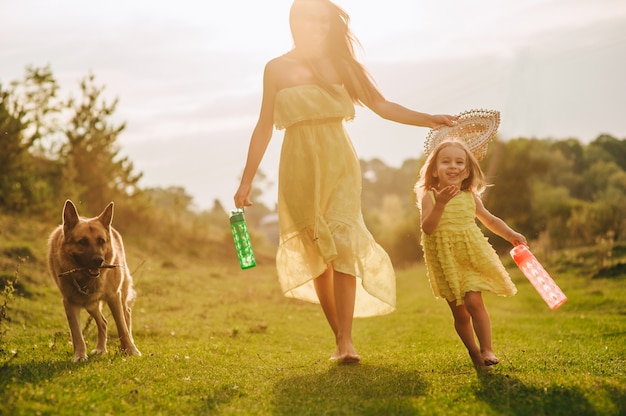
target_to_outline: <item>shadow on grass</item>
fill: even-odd
[[[17,384],[21,385],[28,384],[38,384],[45,380],[49,380],[64,372],[75,370],[89,363],[88,362],[80,363],[74,363],[70,360],[64,361],[50,361],[34,362],[14,364],[7,362],[0,366],[0,391],[5,391],[7,385],[15,386]]]
[[[489,373],[478,375],[480,384],[475,396],[485,402],[495,411],[499,414],[528,415],[596,415],[599,411],[587,399],[581,389],[573,387],[550,386],[546,388],[542,387],[528,386],[516,378],[507,374]]]
[[[399,370],[393,368],[362,365],[353,366],[336,366],[323,373],[308,374],[284,379],[277,383],[274,388],[275,404],[274,415],[338,414],[382,415],[387,414],[412,414],[416,407],[415,399],[425,395],[427,384],[418,372]]]
[[[17,354],[7,358],[5,362],[0,365],[0,391],[3,391],[8,384],[11,387],[30,384],[35,385],[51,380],[62,374],[78,373],[82,369],[88,369],[93,368],[94,364],[104,361],[109,362],[120,359],[124,359],[126,356],[120,352],[115,352],[111,351],[107,354],[101,355],[97,355],[89,354],[89,360],[78,362],[72,362],[72,354],[69,350],[67,354],[60,354],[66,358],[60,359],[57,358],[48,360],[44,359],[40,361],[33,360],[28,362],[15,362]]]

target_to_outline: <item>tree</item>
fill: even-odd
[[[188,194],[184,188],[177,186],[171,186],[167,188],[149,188],[145,190],[146,195],[155,207],[179,216],[184,215],[190,211],[193,197]]]
[[[546,167],[534,161],[533,153],[535,148],[535,141],[524,139],[517,139],[506,142],[506,148],[502,151],[506,156],[499,160],[494,169],[493,178],[487,178],[492,186],[488,188],[485,198],[485,206],[495,215],[502,218],[515,229],[523,230],[527,233],[535,233],[532,218],[532,180],[535,169],[538,174],[545,173]]]
[[[604,160],[609,160],[615,162],[622,170],[626,170],[626,140],[619,140],[609,135],[604,134],[599,136],[596,140],[590,143],[588,147],[591,150],[596,149],[600,149],[607,159]]]
[[[27,148],[22,142],[22,133],[25,126],[20,119],[14,115],[14,111],[10,108],[10,95],[8,91],[3,90],[0,84],[0,203],[0,207],[13,211],[18,211],[26,204],[25,195],[24,177],[23,172],[28,165],[27,160]]]
[[[67,180],[75,182],[78,186],[78,196],[92,211],[97,211],[111,201],[130,197],[139,191],[138,182],[142,175],[133,173],[133,163],[126,157],[120,157],[117,139],[125,127],[125,122],[118,126],[112,125],[109,120],[116,108],[118,102],[117,98],[111,103],[105,102],[102,96],[105,87],[95,86],[94,75],[90,74],[80,82],[82,96],[78,99],[70,98],[67,104],[72,113],[68,127],[65,132],[67,141],[61,152],[61,158],[68,168],[65,172]]]
[[[60,133],[59,120],[62,110],[62,104],[57,96],[59,86],[52,73],[50,66],[42,67],[27,66],[24,81],[13,81],[11,94],[20,118],[24,125],[23,138],[25,146],[32,151],[37,147],[40,152],[49,155],[54,154],[54,149],[48,148],[48,144],[41,144],[42,139],[50,139],[49,145],[53,145],[52,139]]]
[[[58,119],[61,109],[57,96],[58,85],[49,67],[39,68],[28,66],[23,80],[11,82],[9,91],[0,91],[2,103],[0,129],[2,133],[0,161],[0,203],[6,210],[28,213],[44,212],[54,201],[56,183],[60,183],[58,166],[51,162],[54,152],[52,148],[53,138],[58,138],[60,133]],[[43,143],[49,138],[50,147]]]
[[[362,203],[364,210],[378,210],[382,209],[382,195],[391,194],[399,196],[402,202],[403,207],[407,210],[411,210],[415,208],[415,198],[412,190],[414,185],[417,180],[418,170],[418,159],[408,159],[404,161],[400,168],[389,167],[379,159],[373,159],[368,161],[364,160],[360,161],[363,178],[363,188]]]

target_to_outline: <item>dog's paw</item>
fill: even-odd
[[[76,354],[75,356],[74,354],[73,361],[74,363],[87,361],[88,359],[88,358],[87,354]]]
[[[107,349],[105,348],[97,348],[91,351],[92,356],[93,355],[102,355],[107,353]]]
[[[121,351],[123,354],[131,356],[141,356],[142,354],[134,345],[126,348],[122,348]]]

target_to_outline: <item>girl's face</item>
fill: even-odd
[[[437,156],[436,163],[436,167],[433,174],[438,179],[441,188],[451,185],[456,185],[460,187],[463,181],[470,176],[467,164],[467,157],[466,153],[463,149],[453,145],[449,145],[440,150]]]
[[[322,1],[308,0],[298,0],[293,3],[291,14],[291,28],[295,46],[302,51],[313,56],[318,55],[324,52],[327,39],[330,28],[330,19],[329,10],[326,4]]]

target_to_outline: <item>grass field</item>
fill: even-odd
[[[552,274],[570,299],[559,310],[551,311],[510,261],[505,262],[520,291],[513,299],[484,295],[492,319],[495,350],[503,362],[489,375],[478,376],[453,328],[450,313],[443,301],[433,299],[422,265],[397,272],[398,308],[392,315],[355,320],[354,338],[363,363],[355,366],[338,366],[328,361],[335,345],[319,306],[286,299],[280,293],[271,261],[247,271],[239,270],[235,259],[210,260],[194,257],[145,255],[139,242],[126,241],[129,262],[139,296],[134,311],[134,337],[143,357],[126,357],[116,352],[119,345],[110,311],[104,310],[109,322],[109,353],[75,365],[68,329],[59,294],[45,270],[45,243],[0,243],[5,275],[17,274],[17,252],[28,252],[29,260],[19,265],[17,293],[9,302],[0,345],[0,415],[233,415],[626,415],[626,278],[596,279],[571,273]],[[90,349],[95,345],[96,331],[92,324],[85,330]]]

